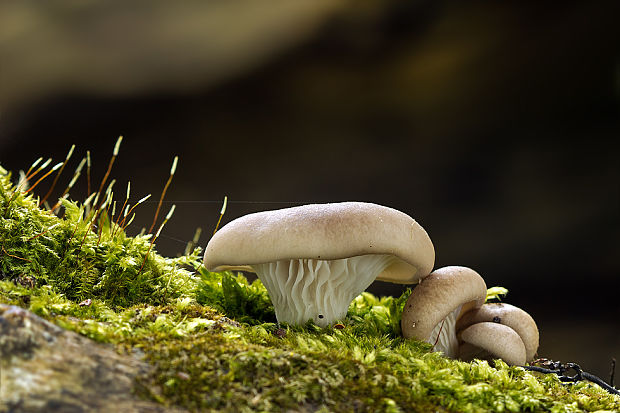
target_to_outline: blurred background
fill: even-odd
[[[170,257],[182,252],[198,226],[204,229],[200,244],[204,247],[216,224],[225,194],[229,201],[222,224],[247,213],[314,202],[367,201],[394,207],[414,217],[428,231],[437,251],[436,267],[464,264],[477,270],[490,286],[500,285],[510,289],[506,301],[530,311],[541,329],[540,356],[577,363],[608,381],[612,356],[620,359],[620,116],[619,2],[555,2],[427,1],[273,0],[268,3],[247,0],[166,2],[162,1],[45,1],[0,2],[0,165],[17,173],[42,155],[62,162],[72,143],[78,146],[56,192],[63,189],[86,150],[91,151],[93,186],[103,177],[118,135],[125,136],[112,172],[118,198],[124,196],[127,180],[132,180],[132,201],[152,192],[151,201],[142,207],[130,233],[149,226],[175,154],[180,160],[159,220],[174,202],[178,208],[156,244],[159,252]],[[376,282],[369,290],[378,294],[400,294],[402,287]],[[72,192],[73,200],[87,197],[84,177]]]

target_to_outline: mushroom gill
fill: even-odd
[[[396,259],[391,255],[381,254],[377,255],[365,255],[342,259],[330,260],[302,259],[284,260],[268,263],[251,265],[258,277],[266,287],[275,309],[276,317],[279,321],[294,324],[302,324],[311,319],[319,326],[326,326],[334,322],[345,318],[350,302],[363,291]]]

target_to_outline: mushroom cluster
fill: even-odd
[[[485,282],[479,274],[470,268],[457,266],[450,266],[435,270],[420,282],[406,302],[401,319],[401,329],[405,338],[415,338],[433,344],[435,350],[442,352],[448,357],[466,360],[500,358],[509,364],[522,365],[532,360],[538,348],[539,336],[536,324],[530,315],[517,307],[503,303],[493,303],[485,304],[487,288]]]
[[[214,234],[205,249],[204,264],[209,271],[237,270],[255,272],[266,288],[273,304],[278,321],[301,325],[311,320],[321,327],[345,318],[350,302],[375,280],[404,284],[420,283],[406,302],[401,321],[404,337],[427,341],[448,357],[472,358],[498,357],[511,364],[523,364],[532,358],[538,347],[538,331],[532,318],[522,310],[506,304],[485,304],[487,287],[479,273],[465,267],[446,267],[433,271],[435,251],[428,234],[413,218],[392,208],[364,202],[344,202],[325,204],[314,204],[250,214],[233,220]]]

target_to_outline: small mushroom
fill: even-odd
[[[327,204],[315,204],[250,214],[232,221],[215,233],[205,249],[204,264],[209,271],[240,270],[255,272],[266,288],[273,303],[278,321],[301,325],[310,319],[320,326],[326,326],[345,317],[350,302],[376,279],[396,283],[414,283],[429,274],[434,263],[434,248],[425,230],[409,216],[394,209],[370,203],[346,202]]]
[[[462,316],[457,324],[457,332],[463,332],[471,326],[482,323],[489,322],[509,327],[510,329],[514,330],[519,338],[523,343],[525,350],[525,356],[522,362],[518,363],[511,363],[500,355],[483,346],[482,349],[486,350],[490,356],[495,356],[503,359],[510,364],[522,364],[533,359],[539,345],[539,334],[537,326],[532,317],[525,311],[515,306],[504,303],[490,303],[482,306],[481,308],[470,311]],[[467,346],[463,349],[459,350],[461,358],[471,358],[472,349]]]
[[[481,322],[472,325],[461,331],[458,335],[462,343],[459,348],[459,358],[466,360],[492,358],[499,358],[512,365],[523,365],[526,361],[526,348],[518,333],[511,328],[505,325],[492,322]]]
[[[415,338],[433,344],[436,351],[441,351],[448,357],[455,358],[458,353],[458,340],[456,334],[456,323],[460,316],[472,309],[481,307],[486,299],[487,286],[479,274],[470,268],[458,266],[449,266],[434,271],[417,285],[406,302],[403,312],[401,322],[402,333],[405,338]]]

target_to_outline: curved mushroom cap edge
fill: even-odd
[[[424,341],[428,340],[435,326],[449,315],[454,310],[461,306],[460,315],[474,308],[479,308],[485,301],[487,288],[483,278],[475,271],[467,267],[457,266],[449,266],[435,270],[415,287],[404,307],[401,322],[402,333],[405,338],[415,338]]]
[[[334,260],[369,254],[391,254],[396,258],[376,279],[384,281],[407,284],[414,283],[430,273],[434,264],[435,254],[433,245],[426,231],[410,216],[395,209],[371,203],[357,202],[343,202],[327,204],[313,204],[249,214],[233,220],[215,233],[205,249],[204,264],[209,271],[220,271],[230,269],[251,270],[251,265],[285,260],[300,259]]]
[[[526,351],[525,346],[518,333],[508,326],[492,322],[481,322],[472,325],[462,330],[459,334],[459,339],[463,342],[486,351],[492,356],[503,360],[510,365],[524,365],[526,361]]]
[[[539,332],[536,324],[534,320],[527,312],[516,306],[505,303],[487,303],[478,309],[474,309],[464,314],[457,324],[457,333],[474,324],[482,322],[492,322],[508,326],[518,333],[526,348],[526,361],[531,361],[538,350],[539,342]]]

